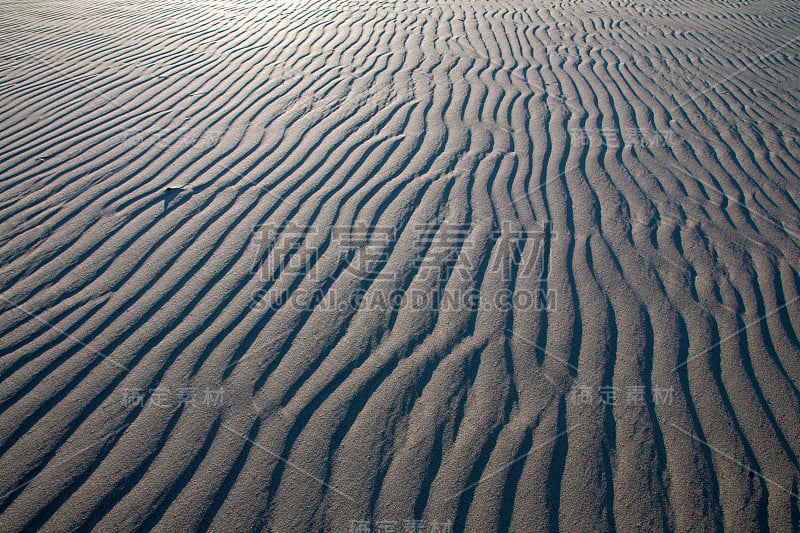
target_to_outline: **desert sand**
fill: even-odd
[[[273,532],[800,531],[800,138],[800,10],[792,0],[584,0],[555,3],[543,0],[203,0],[9,0],[0,11],[0,531],[269,531]]]

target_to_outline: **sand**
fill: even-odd
[[[800,13],[794,1],[646,0],[642,1],[455,0],[374,1],[182,0],[13,0],[0,13],[0,530],[370,532],[611,531],[800,531],[800,433]]]

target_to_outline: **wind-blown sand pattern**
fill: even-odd
[[[798,531],[800,470],[800,141],[800,11],[792,1],[464,1],[52,1],[6,1],[0,11],[0,66],[0,529],[59,531],[415,531]]]

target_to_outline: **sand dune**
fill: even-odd
[[[133,2],[14,1],[0,9],[0,387],[0,528],[4,531],[514,531],[800,531],[800,273],[800,12],[792,1],[383,1],[137,0]]]

